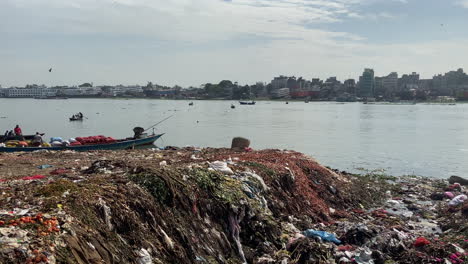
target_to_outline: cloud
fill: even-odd
[[[462,0],[458,2],[459,5],[465,8],[468,8],[468,0]]]
[[[376,0],[123,0],[4,0],[0,2],[0,16],[5,23],[0,23],[0,38],[8,40],[0,43],[1,58],[0,67],[8,84],[42,83],[51,84],[70,84],[92,81],[97,84],[140,83],[150,80],[165,84],[195,85],[207,82],[216,82],[222,79],[232,79],[243,83],[269,79],[278,74],[302,75],[307,78],[336,75],[343,78],[356,77],[365,65],[373,65],[385,71],[405,70],[415,71],[418,65],[426,65],[429,72],[456,62],[466,61],[466,56],[459,56],[455,51],[464,50],[465,41],[458,41],[451,44],[428,42],[403,45],[378,45],[369,43],[364,37],[339,30],[327,30],[327,25],[340,21],[347,22],[354,20],[369,21],[394,19],[393,15],[383,11],[377,11],[371,14],[362,12],[360,7]],[[39,69],[50,64],[56,65],[54,72],[61,75],[55,79],[43,75]],[[430,63],[429,59],[448,63]]]

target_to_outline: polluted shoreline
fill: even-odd
[[[468,263],[468,224],[467,179],[457,177],[445,180],[412,176],[396,177],[375,174],[357,175],[330,169],[299,152],[282,150],[242,150],[186,147],[182,148],[84,152],[64,151],[60,152],[46,151],[27,153],[0,153],[0,263],[135,263],[139,264],[162,263],[354,263],[363,264],[412,263]]]

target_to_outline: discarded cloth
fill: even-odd
[[[449,203],[450,206],[456,206],[461,204],[465,202],[468,198],[467,196],[462,194],[463,195],[459,195],[452,199]]]
[[[418,237],[414,243],[414,246],[417,247],[421,247],[423,246],[431,244],[429,243],[431,242],[426,239],[427,238],[422,237]]]
[[[47,177],[43,175],[42,175],[34,175],[32,176],[22,177],[21,180],[34,180],[43,179]]]

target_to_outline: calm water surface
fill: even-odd
[[[13,129],[14,125],[20,124],[25,134],[31,134],[37,131],[46,132],[46,139],[53,136],[72,137],[102,134],[119,138],[133,135],[132,128],[136,126],[147,127],[171,115],[175,116],[157,127],[157,132],[167,133],[156,145],[229,147],[233,136],[242,136],[251,139],[253,148],[258,149],[269,148],[292,149],[311,155],[325,165],[343,170],[355,171],[359,168],[374,169],[383,169],[392,175],[414,174],[435,177],[446,177],[452,175],[468,176],[468,104],[446,105],[366,105],[358,103],[315,103],[291,102],[287,105],[283,102],[259,102],[254,106],[242,106],[230,101],[195,101],[193,106],[188,106],[188,101],[132,99],[128,100],[110,99],[79,99],[57,100],[13,99],[0,99],[0,130]],[[69,122],[68,117],[80,110],[88,118],[82,122]],[[237,104],[235,109],[230,108],[231,103]]]

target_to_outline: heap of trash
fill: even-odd
[[[397,177],[376,174],[356,175],[327,168],[304,154],[285,150],[237,151],[226,149],[197,148],[177,148],[117,151],[76,152],[72,151],[0,154],[0,263],[136,263],[140,264],[161,263],[269,263],[356,263],[360,264],[419,263],[468,263],[468,223],[467,180],[461,177],[439,180],[413,176]]]

